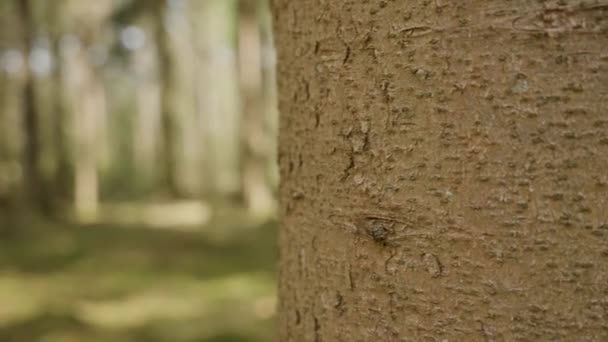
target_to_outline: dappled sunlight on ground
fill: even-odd
[[[134,202],[112,203],[101,204],[98,213],[90,217],[82,218],[75,214],[69,214],[76,220],[83,224],[88,224],[101,223],[119,225],[134,225],[140,227],[163,229],[198,230],[210,221],[212,214],[212,210],[209,205],[200,201],[178,201],[165,203],[148,203]]]
[[[147,226],[105,224],[85,225],[62,225],[36,222],[18,223],[9,235],[0,240],[0,307],[0,341],[270,341],[274,340],[275,293],[276,223],[251,224],[243,214],[225,215],[219,213],[205,225],[192,230],[151,229]]]

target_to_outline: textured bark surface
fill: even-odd
[[[280,336],[282,341],[406,341],[477,340],[608,340],[608,82],[608,1],[390,1],[275,0],[273,7],[279,57],[281,204]]]

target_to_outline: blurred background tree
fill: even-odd
[[[52,0],[9,0],[0,2],[0,128],[0,232],[4,238],[0,243],[0,270],[0,296],[25,300],[21,291],[30,268],[43,270],[44,276],[34,272],[40,283],[36,299],[27,301],[30,309],[0,309],[0,340],[37,341],[55,333],[62,338],[49,340],[84,340],[116,340],[157,341],[205,340],[224,335],[220,322],[216,331],[205,325],[206,335],[195,328],[181,329],[184,335],[166,339],[166,331],[152,331],[145,327],[152,321],[143,319],[122,330],[106,322],[112,314],[102,314],[104,305],[84,301],[94,296],[111,296],[105,291],[127,293],[137,296],[166,281],[177,287],[209,287],[210,271],[224,268],[233,278],[212,278],[219,284],[226,281],[241,289],[231,294],[213,290],[217,302],[247,300],[253,303],[253,311],[232,319],[225,340],[246,334],[245,340],[267,340],[271,337],[274,285],[274,238],[277,184],[276,141],[278,115],[276,107],[275,55],[267,0]],[[100,282],[90,281],[91,287],[49,304],[67,284],[62,281],[83,281],[92,268],[101,270]],[[177,267],[190,282],[179,283],[165,273]],[[215,309],[204,309],[205,315],[190,307],[189,319],[210,315]],[[130,278],[144,271],[146,281],[126,282],[123,277]],[[243,324],[252,317],[263,320],[267,325]],[[123,310],[126,301],[115,299],[116,310]],[[121,283],[97,288],[96,283]],[[178,255],[202,260],[179,260]],[[172,327],[185,324],[174,318]],[[56,271],[65,279],[59,282]],[[170,300],[161,296],[152,300]],[[114,253],[116,258],[103,259]]]
[[[82,220],[99,217],[104,202],[189,199],[216,200],[239,200],[251,210],[262,215],[272,215],[277,181],[275,160],[277,120],[274,68],[275,59],[268,5],[264,0],[221,1],[153,0],[106,0],[84,5],[80,0],[16,1],[2,3],[2,25],[19,29],[2,31],[2,163],[0,167],[2,196],[30,209],[62,214],[70,207]]]

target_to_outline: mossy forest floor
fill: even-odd
[[[54,223],[38,219],[19,219],[8,222],[0,216],[1,235],[0,240],[0,341],[9,342],[134,341],[138,342],[155,341],[170,342],[193,341],[274,341],[275,278],[276,250],[275,242],[276,222],[255,224],[241,212],[230,209],[201,226],[184,229],[177,226],[151,227],[135,224],[122,225],[101,223],[87,225]]]

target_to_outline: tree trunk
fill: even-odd
[[[278,133],[278,110],[277,106],[278,98],[277,90],[276,59],[276,51],[274,43],[272,16],[268,0],[260,0],[263,2],[261,19],[261,52],[262,74],[262,99],[264,115],[263,119],[267,141],[265,161],[268,185],[273,194],[275,205],[276,207],[277,202],[275,193],[278,186],[279,176],[277,161],[278,143],[276,138]]]
[[[203,171],[205,179],[203,190],[207,197],[218,199],[238,195],[241,188],[241,181],[239,165],[240,151],[240,144],[239,135],[241,116],[239,110],[239,84],[237,70],[237,59],[234,43],[236,36],[234,28],[237,18],[236,1],[214,0],[212,1],[191,1],[190,5],[198,12],[196,15],[198,19],[194,21],[197,36],[199,73],[197,75],[198,85],[199,127],[205,146],[201,153],[205,154],[200,158],[204,166]]]
[[[175,102],[175,67],[172,59],[170,37],[164,24],[165,20],[166,4],[166,0],[156,0],[154,6],[156,25],[156,39],[158,58],[160,73],[160,82],[161,132],[163,159],[161,175],[162,182],[168,192],[174,196],[179,197],[179,189],[176,177],[176,169],[178,164],[177,155],[177,115],[174,110]]]
[[[159,126],[160,113],[159,104],[159,93],[160,87],[155,71],[157,67],[155,59],[156,53],[153,48],[148,45],[145,48],[133,51],[131,67],[134,73],[135,82],[136,104],[136,110],[134,121],[133,144],[133,153],[135,164],[135,171],[141,182],[147,184],[152,177],[156,169]]]
[[[267,94],[264,72],[268,72],[269,68],[263,68],[262,33],[262,25],[260,12],[263,8],[261,2],[257,0],[240,0],[239,5],[239,70],[241,94],[242,122],[241,129],[242,151],[242,179],[243,195],[246,206],[253,215],[263,218],[271,215],[275,210],[274,198],[270,186],[267,168],[271,156],[272,136],[268,130],[265,111],[269,108],[265,106]]]
[[[23,48],[26,64],[23,89],[22,94],[23,132],[24,139],[23,152],[23,181],[28,203],[40,210],[44,212],[48,212],[50,203],[41,170],[40,161],[40,136],[39,113],[36,105],[37,99],[35,85],[35,80],[29,57],[31,52],[35,31],[32,15],[32,3],[28,0],[20,0],[18,3],[18,9],[23,31]]]
[[[8,109],[6,105],[6,96],[7,80],[4,74],[0,74],[0,211],[8,207],[10,196],[11,198],[10,188],[9,171],[10,159],[9,142],[7,138],[8,128],[8,121],[6,113]]]
[[[605,2],[547,1],[543,3],[524,1],[350,1],[274,0],[279,55],[281,207],[280,338],[285,341],[608,340],[608,175],[608,116],[608,7]]]
[[[74,203],[77,216],[80,220],[87,221],[95,219],[98,215],[99,197],[99,159],[101,148],[99,124],[106,110],[105,99],[105,91],[93,66],[89,61],[87,53],[88,49],[84,48],[78,52],[76,64],[72,66],[78,74],[78,89],[73,90],[79,95],[75,100],[76,110],[74,121],[75,138],[76,142],[75,151]],[[92,39],[88,37],[83,40],[83,46],[88,47]]]
[[[56,59],[55,68],[52,75],[54,84],[53,91],[53,112],[52,117],[54,150],[56,161],[56,167],[54,171],[53,191],[53,195],[60,204],[70,203],[72,199],[72,180],[74,175],[73,166],[73,162],[70,155],[69,136],[69,123],[71,122],[70,109],[66,93],[67,88],[66,81],[65,61],[60,48],[60,34],[53,35],[52,50]]]

